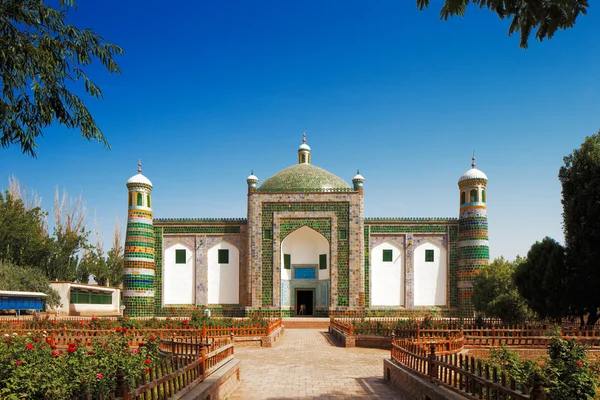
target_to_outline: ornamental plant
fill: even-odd
[[[586,347],[576,339],[566,340],[558,336],[554,336],[548,348],[549,359],[543,368],[543,372],[549,388],[547,395],[547,400],[589,400],[594,399],[597,385],[596,378],[594,371],[587,357],[586,351]]]
[[[124,370],[129,385],[135,385],[135,379],[146,373],[146,369],[158,359],[158,346],[157,339],[146,338],[146,345],[136,349],[130,348],[127,334],[115,332],[107,336],[95,338],[91,347],[85,347],[76,341],[61,349],[48,343],[43,336],[27,335],[19,337],[14,335],[4,336],[0,340],[0,398],[15,399],[71,399],[77,396],[86,396],[90,394],[95,398],[114,391],[116,387],[116,374],[119,369]]]

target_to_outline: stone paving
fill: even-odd
[[[272,348],[236,347],[236,358],[242,360],[241,384],[227,400],[272,399],[309,399],[318,400],[364,399],[409,400],[411,399],[387,383],[383,378],[383,358],[389,358],[389,350],[335,347],[326,331],[315,329],[288,329]]]

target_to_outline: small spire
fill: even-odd
[[[253,170],[251,170],[251,175],[254,175]]]
[[[307,133],[303,132],[303,143],[306,143],[306,134]]]
[[[475,159],[474,152],[473,150],[472,162],[471,166],[473,167],[471,168],[475,168]]]
[[[357,175],[360,175],[359,169],[357,169]]]
[[[138,170],[137,168],[138,173],[140,173],[141,175],[142,171],[142,166],[141,159],[142,158],[138,159]]]

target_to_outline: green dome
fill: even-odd
[[[258,189],[259,191],[272,192],[299,192],[329,190],[337,190],[335,189],[347,190],[351,188],[344,180],[333,174],[323,169],[310,164],[296,164],[285,169],[277,173],[262,183]]]

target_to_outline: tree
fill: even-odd
[[[529,307],[541,317],[551,319],[559,323],[569,312],[570,299],[565,289],[569,283],[565,263],[565,250],[563,246],[551,238],[547,237],[540,242],[536,242],[529,251],[525,261],[517,266],[514,277],[514,281],[519,293],[526,301]]]
[[[566,262],[569,279],[567,289],[574,313],[579,316],[583,324],[584,315],[588,314],[587,325],[592,327],[600,318],[600,270],[598,270],[598,261],[600,257],[600,132],[586,138],[580,149],[575,149],[572,154],[563,158],[564,164],[560,169],[558,176],[562,186],[563,223],[566,245]]]
[[[486,8],[497,14],[500,19],[512,19],[508,32],[509,36],[520,31],[520,48],[528,48],[528,40],[532,31],[537,28],[535,38],[541,41],[552,38],[558,29],[565,30],[574,26],[579,15],[586,15],[589,5],[587,0],[472,0],[472,3],[480,8]],[[463,17],[471,0],[445,0],[440,12],[440,18],[444,20],[457,15]],[[431,0],[416,0],[417,7],[421,10],[429,6]]]
[[[26,266],[17,266],[8,262],[0,261],[0,290],[41,292],[49,295],[45,300],[46,304],[51,307],[60,304],[60,296],[57,291],[51,288],[48,280],[44,275],[40,273],[38,268]]]
[[[6,191],[3,196],[0,192],[0,259],[18,265],[28,265],[43,268],[52,254],[53,240],[49,238],[44,227],[45,212],[38,206],[30,208],[18,197],[13,197],[18,193]]]
[[[519,257],[513,262],[507,261],[503,257],[499,257],[491,263],[480,270],[479,274],[475,276],[473,287],[473,299],[475,310],[484,314],[489,317],[499,318],[509,323],[527,320],[532,318],[533,314],[519,294],[513,282],[512,276],[518,265],[525,261]]]
[[[89,140],[96,140],[108,146],[107,142],[91,114],[80,98],[72,92],[73,81],[82,81],[86,92],[93,98],[102,98],[101,89],[89,79],[83,70],[97,59],[111,73],[121,73],[113,58],[123,53],[122,49],[105,41],[102,37],[87,29],[80,30],[66,22],[67,12],[76,5],[74,0],[60,0],[59,9],[53,9],[40,0],[2,0],[0,4],[0,144],[4,147],[19,145],[22,152],[35,157],[36,139],[42,135],[42,129],[55,122],[72,129],[79,129],[83,137]]]
[[[45,272],[47,277],[52,280],[56,279],[61,280],[74,280],[78,274],[76,272],[79,259],[77,253],[81,250],[85,248],[89,232],[86,231],[85,223],[86,209],[81,195],[73,201],[65,190],[61,197],[57,186],[55,193],[53,214],[55,226],[54,230],[55,242],[55,246],[52,258],[47,265]]]

